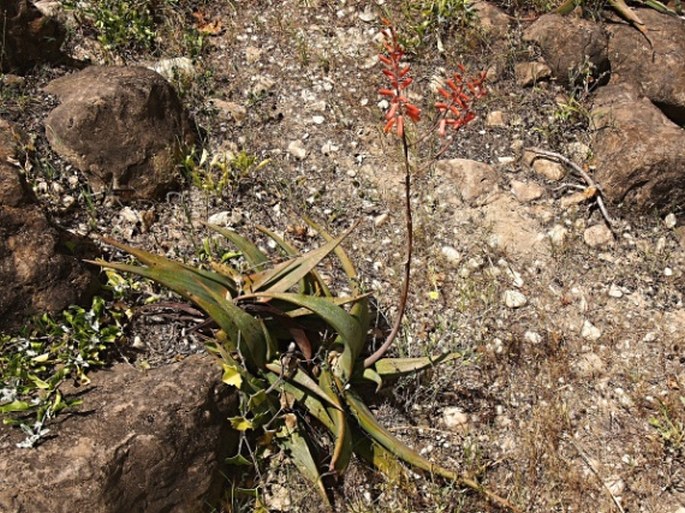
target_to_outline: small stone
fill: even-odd
[[[524,87],[532,85],[551,76],[551,69],[546,64],[539,62],[527,62],[525,63],[519,63],[515,65],[515,77],[517,85]]]
[[[664,219],[664,223],[667,228],[671,229],[675,227],[677,223],[677,219],[675,215],[673,213],[669,213]]]
[[[234,102],[217,99],[213,99],[209,102],[217,108],[217,109],[237,123],[242,123],[245,119],[247,115],[247,110],[244,106]]]
[[[195,75],[195,69],[192,60],[186,57],[177,57],[175,58],[163,59],[151,65],[148,68],[160,74],[168,81],[172,82],[176,79],[180,78],[185,79],[192,79]]]
[[[460,407],[445,407],[442,413],[442,418],[445,425],[448,428],[455,431],[465,431],[468,429],[469,417]]]
[[[299,160],[305,159],[307,155],[307,151],[303,144],[301,140],[296,140],[291,142],[288,146],[287,150],[291,155]]]
[[[614,284],[612,284],[609,289],[608,294],[610,297],[617,298],[617,299],[622,297],[623,296],[623,292],[621,288]]]
[[[222,211],[217,213],[213,214],[208,217],[208,223],[213,225],[224,226],[229,226],[231,218],[231,213],[228,211]]]
[[[359,12],[358,16],[361,21],[366,23],[370,23],[374,21],[376,19],[376,15],[374,11],[372,9],[370,5],[367,5],[364,11]]]
[[[76,203],[76,198],[70,195],[66,195],[62,197],[62,204],[65,208],[69,208],[72,206]]]
[[[454,248],[450,246],[443,246],[441,249],[441,253],[450,264],[454,266],[458,266],[462,259],[461,254]]]
[[[610,229],[604,224],[598,224],[590,227],[585,230],[583,235],[584,241],[587,245],[593,248],[610,246],[614,244],[614,236]]]
[[[322,145],[321,149],[321,153],[324,155],[328,156],[333,153],[338,151],[339,147],[330,141],[328,141]]]
[[[589,378],[600,375],[605,370],[606,366],[600,357],[595,353],[583,353],[574,364],[574,369],[580,378]]]
[[[389,214],[388,213],[384,213],[377,216],[374,220],[374,224],[377,228],[378,227],[382,226],[387,220],[389,218]]]
[[[544,189],[537,184],[533,183],[524,182],[517,180],[512,180],[511,187],[512,192],[518,201],[522,203],[527,203],[539,199],[544,193]]]
[[[666,267],[664,270],[664,275],[668,277],[672,276],[673,275],[673,271],[670,267]]]
[[[263,52],[263,50],[252,46],[248,46],[245,50],[245,56],[247,64],[253,64],[259,61]]]
[[[563,196],[560,200],[560,205],[562,209],[566,210],[573,206],[578,205],[587,201],[588,197],[584,192],[580,191],[581,192],[577,192]]]
[[[566,170],[560,163],[541,158],[537,158],[532,163],[532,167],[535,173],[551,181],[558,181],[564,178],[566,174]]]
[[[528,342],[533,344],[537,344],[541,343],[542,339],[541,335],[536,332],[532,331],[526,331],[524,335],[524,340]]]
[[[674,509],[673,513],[685,513],[685,506],[680,506],[682,507],[678,507],[675,511]]]
[[[504,292],[503,298],[505,305],[509,308],[514,309],[522,307],[527,304],[527,300],[526,296],[522,293],[516,290],[508,290]]]
[[[595,341],[599,339],[602,334],[600,329],[595,326],[589,321],[585,320],[582,327],[581,332],[581,336],[585,339],[591,341]]]
[[[504,111],[495,111],[489,112],[486,118],[486,126],[496,128],[502,128],[507,126],[506,117]]]
[[[324,123],[325,121],[325,117],[320,115],[316,115],[312,117],[312,122],[315,124],[320,125]]]
[[[565,242],[568,234],[568,230],[564,226],[560,225],[556,225],[547,233],[553,246],[558,247],[562,246]]]
[[[649,332],[643,337],[642,341],[648,343],[656,341],[657,337],[657,336],[656,332]]]
[[[575,162],[580,163],[587,161],[590,156],[591,156],[592,152],[591,148],[582,142],[577,141],[568,144],[566,148],[568,158]]]
[[[119,215],[120,219],[125,222],[131,224],[136,224],[140,219],[138,212],[127,206],[120,210]]]

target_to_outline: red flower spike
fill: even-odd
[[[396,31],[388,19],[380,20],[387,28],[380,32],[386,38],[383,45],[387,53],[379,55],[379,60],[384,66],[382,73],[388,78],[391,88],[380,88],[378,93],[389,98],[390,107],[385,116],[387,121],[384,128],[386,134],[394,128],[400,138],[404,137],[404,115],[408,116],[413,122],[419,122],[421,110],[413,104],[409,100],[403,93],[413,82],[413,78],[409,75],[411,71],[410,65],[401,62],[405,54],[404,50],[399,42]],[[449,94],[445,99],[450,99]]]
[[[465,69],[463,65],[457,64],[458,72],[453,73],[452,78],[446,80],[445,84],[449,89],[442,87],[437,88],[437,93],[449,102],[440,101],[435,103],[436,108],[442,116],[438,126],[438,132],[441,138],[446,136],[448,127],[457,130],[465,126],[474,119],[475,115],[471,109],[474,102],[487,94],[483,84],[486,74],[482,72],[477,78],[469,79],[464,79]]]

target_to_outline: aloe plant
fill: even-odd
[[[486,491],[476,481],[427,460],[405,445],[379,424],[364,401],[362,390],[381,386],[385,380],[421,370],[460,356],[453,353],[431,357],[402,359],[382,358],[369,365],[364,364],[369,323],[369,296],[361,289],[353,263],[340,245],[355,226],[334,238],[311,220],[306,221],[327,241],[320,247],[301,255],[287,242],[265,228],[259,228],[284,251],[288,258],[275,264],[252,242],[233,231],[207,224],[236,246],[246,263],[248,271],[223,263],[212,263],[210,269],[197,268],[108,239],[104,242],[133,255],[142,265],[95,260],[100,266],[149,278],[176,292],[205,311],[217,325],[209,349],[220,358],[224,383],[239,390],[241,399],[240,414],[229,420],[235,430],[257,434],[262,443],[272,442],[284,449],[302,474],[314,484],[326,504],[331,505],[321,472],[343,475],[354,453],[388,475],[402,474],[400,460],[422,470],[479,491],[496,503],[516,511],[506,500]],[[348,278],[351,296],[335,296],[316,270],[317,265],[331,254],[335,254]],[[320,459],[302,418],[313,419],[331,434],[332,452]],[[302,414],[293,416],[292,409]]]

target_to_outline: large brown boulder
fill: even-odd
[[[608,49],[608,36],[601,26],[592,21],[555,14],[547,14],[542,16],[526,30],[523,37],[525,41],[535,42],[539,47],[546,62],[550,67],[557,81],[565,85],[570,85],[585,80],[589,77],[597,78],[609,70]]]
[[[97,191],[110,189],[122,198],[156,199],[178,185],[179,173],[177,167],[185,147],[194,141],[194,135],[189,118],[172,86],[158,73],[142,67],[101,67],[95,66],[50,82],[44,90],[57,96],[62,103],[49,114],[45,122],[47,138],[55,151],[89,176],[91,186]]]
[[[8,163],[7,159],[15,156],[18,134],[7,122],[0,120],[0,285],[0,329],[9,329],[17,326],[27,317],[33,314],[59,311],[71,304],[88,302],[99,285],[96,270],[85,267],[80,260],[81,256],[93,256],[94,247],[89,241],[80,239],[56,228],[48,221],[23,177],[19,175],[18,170]]]
[[[652,9],[634,9],[641,19],[653,46],[646,40],[643,34],[630,25],[624,23],[607,25],[610,34],[609,47],[609,55],[612,71],[611,84],[628,83],[636,87],[640,93],[646,96],[655,104],[672,120],[681,125],[685,123],[685,21],[677,17],[659,13]]]
[[[18,430],[0,427],[0,511],[19,513],[49,512],[54,513],[88,512],[93,513],[193,513],[210,510],[209,506],[217,501],[225,478],[222,473],[224,459],[235,449],[236,437],[226,417],[236,415],[236,394],[221,382],[221,372],[214,358],[193,356],[178,363],[143,372],[124,364],[94,374],[92,383],[83,395],[83,415],[65,416],[50,427],[50,437],[34,449],[18,449],[15,444],[24,436]]]
[[[65,37],[65,30],[55,19],[45,16],[28,0],[0,0],[0,18],[2,22],[2,40],[0,44],[0,71],[7,72],[25,71],[38,64],[53,62],[62,59],[60,49]]]
[[[613,202],[622,202],[640,209],[678,207],[685,205],[685,130],[671,121],[645,97],[640,95],[636,89],[627,84],[606,86],[600,89],[595,99],[592,115],[596,130],[593,148],[597,170],[595,176],[608,199]]]

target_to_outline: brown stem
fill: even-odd
[[[400,330],[408,298],[411,264],[413,249],[413,226],[411,202],[411,168],[409,160],[409,147],[407,139],[406,132],[402,132],[402,140],[405,170],[405,179],[404,183],[405,197],[406,242],[406,259],[404,263],[404,279],[402,287],[399,305],[399,310],[392,329],[390,333],[382,345],[371,355],[364,360],[364,367],[367,368],[375,364],[388,350],[394,341]]]

